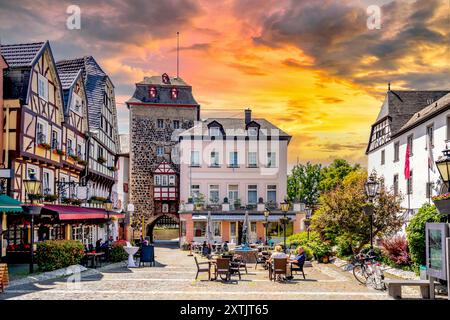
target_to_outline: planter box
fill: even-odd
[[[450,199],[445,199],[443,200],[435,200],[433,201],[437,209],[440,214],[450,214]]]
[[[258,203],[257,206],[257,211],[260,212],[264,212],[266,207],[266,205],[264,203],[260,204],[262,203]]]
[[[223,203],[222,206],[222,211],[226,212],[229,211],[230,211],[230,204],[228,203]]]

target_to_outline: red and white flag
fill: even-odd
[[[409,180],[410,178],[410,160],[409,162],[410,155],[409,146],[410,145],[406,144],[405,165],[404,168],[404,175],[406,180]]]

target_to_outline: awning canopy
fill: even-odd
[[[21,205],[23,203],[6,195],[0,195],[0,212],[11,213],[19,213],[23,212]]]
[[[46,205],[42,208],[41,215],[50,214],[57,214],[60,221],[61,220],[78,220],[99,219],[107,219],[107,214],[104,209],[100,209],[83,207],[74,206],[52,205]]]

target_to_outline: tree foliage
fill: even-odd
[[[336,159],[328,166],[323,168],[321,174],[322,175],[319,187],[320,191],[324,193],[332,190],[350,173],[356,171],[360,169],[360,164],[350,165],[345,159]]]
[[[318,200],[319,194],[319,186],[321,178],[321,164],[312,164],[308,162],[306,165],[302,164],[298,164],[292,169],[292,173],[288,177],[288,197],[290,201],[301,201],[308,204],[316,204]]]
[[[424,204],[413,217],[410,221],[406,229],[411,259],[414,264],[419,265],[424,265],[425,263],[426,252],[425,237],[425,226],[427,222],[441,222],[442,216],[437,211],[436,206],[428,204]]]
[[[364,185],[367,179],[367,173],[361,170],[357,170],[350,173],[329,192],[322,194],[319,201],[320,207],[313,216],[311,227],[322,234],[325,239],[335,240],[338,237],[352,245],[353,252],[357,252],[370,241],[370,217],[364,213],[364,208],[367,204],[367,198]],[[383,237],[392,235],[399,231],[404,223],[404,219],[400,213],[401,209],[400,203],[401,199],[381,187],[379,193],[374,200],[373,207],[373,233],[374,237]]]

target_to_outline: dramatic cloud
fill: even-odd
[[[377,115],[389,81],[394,89],[450,89],[450,55],[449,46],[450,28],[448,0],[231,0],[224,1],[190,0],[101,0],[97,1],[79,0],[0,0],[0,38],[3,43],[14,43],[50,40],[56,60],[92,54],[113,79],[116,90],[120,131],[128,132],[128,113],[124,103],[133,93],[135,83],[145,76],[176,73],[176,33],[180,31],[180,76],[193,86],[194,97],[202,104],[202,118],[222,116],[243,117],[243,108],[252,107],[254,116],[266,118],[293,136],[289,151],[289,161],[291,165],[297,161],[330,162],[333,157],[344,157],[351,161],[365,163],[365,148],[371,124]],[[66,29],[67,7],[74,4],[81,7],[81,30]],[[374,4],[381,7],[381,30],[368,30],[366,7]]]

